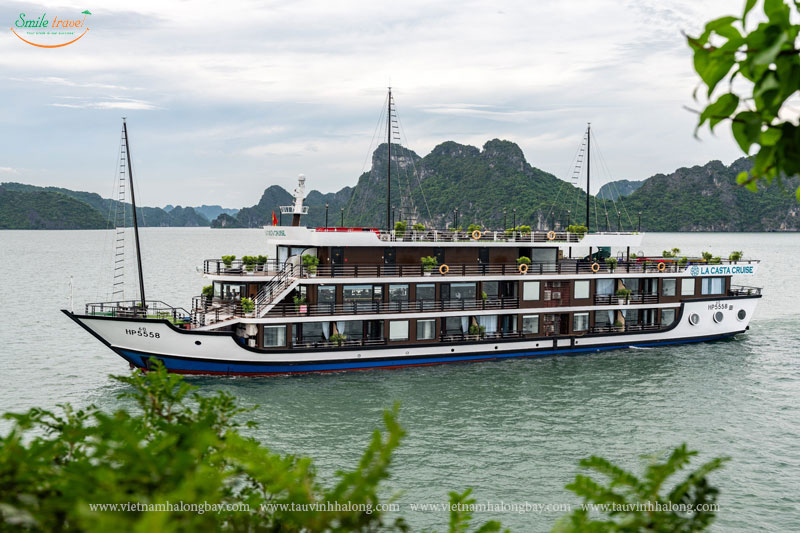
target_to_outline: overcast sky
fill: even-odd
[[[446,2],[254,1],[240,0],[176,2],[143,0],[85,5],[58,0],[54,4],[3,2],[0,18],[9,29],[20,13],[67,16],[90,8],[89,33],[75,44],[55,49],[34,48],[20,41],[8,30],[0,45],[0,180],[89,190],[109,197],[117,163],[121,116],[127,115],[136,176],[144,205],[219,203],[229,208],[253,205],[268,185],[293,186],[298,172],[307,174],[309,187],[328,192],[353,184],[364,167],[387,86],[391,83],[410,148],[422,156],[446,139],[479,147],[492,137],[518,142],[530,164],[565,178],[586,123],[590,121],[613,179],[638,179],[715,159],[729,163],[741,154],[724,127],[716,138],[703,131],[701,142],[692,137],[696,117],[682,107],[695,105],[691,96],[697,80],[681,30],[694,33],[708,19],[741,11],[740,1],[639,0]]]

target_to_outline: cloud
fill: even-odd
[[[10,167],[0,167],[0,174],[19,174],[18,170],[14,168]]]
[[[130,110],[153,110],[158,109],[158,107],[146,101],[121,98],[116,98],[112,99],[105,99],[89,100],[71,103],[62,102],[52,103],[49,106],[76,109],[105,109],[109,110],[113,109]]]

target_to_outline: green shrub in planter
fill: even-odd
[[[618,289],[616,292],[616,296],[619,298],[623,298],[627,299],[631,295],[632,291],[629,289]]]
[[[261,265],[266,264],[268,260],[268,256],[264,255],[258,255],[257,258],[257,264]]]
[[[416,231],[425,231],[425,225],[421,223],[415,223],[412,227],[413,230]]]
[[[214,285],[208,285],[203,287],[202,291],[202,295],[207,298],[213,298],[214,293],[213,286]]]
[[[566,230],[569,233],[573,233],[578,235],[582,237],[588,232],[588,228],[584,225],[569,225]]]
[[[485,326],[481,326],[476,324],[474,324],[470,326],[468,331],[469,335],[484,337],[485,335]]]
[[[404,221],[397,221],[394,226],[395,233],[398,234],[405,234],[407,229],[407,223]]]
[[[247,314],[253,312],[255,308],[255,305],[253,301],[249,298],[242,298],[241,301],[242,311]]]
[[[708,262],[712,259],[712,255],[710,252],[704,251],[701,253],[703,259],[707,262]]]
[[[683,267],[687,265],[688,261],[687,257],[681,257],[678,261],[678,263],[677,263],[679,267]]]
[[[472,232],[477,231],[482,231],[482,226],[477,224],[470,224],[467,228],[467,232],[471,234]]]
[[[422,267],[425,272],[429,272],[435,269],[438,265],[438,261],[436,257],[430,256],[426,256],[421,258]]]
[[[305,253],[302,257],[303,266],[305,267],[310,274],[316,274],[317,270],[317,267],[319,263],[319,258]]]
[[[529,265],[531,264],[531,260],[530,258],[526,256],[522,256],[517,259],[517,264],[519,265],[524,264]]]
[[[743,252],[741,251],[734,251],[732,252],[731,252],[728,259],[732,261],[736,262],[741,260],[743,256]]]
[[[232,264],[232,262],[236,259],[236,255],[223,255],[221,258],[222,262],[224,263],[227,268],[231,268]]]
[[[605,261],[610,270],[613,272],[616,267],[618,263],[617,259],[613,257],[610,257],[605,259]]]
[[[336,333],[334,334],[333,334],[329,337],[329,341],[336,344],[337,346],[341,347],[346,340],[347,337],[343,334]]]
[[[711,264],[720,264],[721,262],[721,258],[717,256],[713,257],[712,257],[710,261]]]

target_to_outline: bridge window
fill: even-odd
[[[701,294],[706,295],[711,295],[724,294],[724,289],[725,283],[723,277],[711,277],[709,278],[702,278]]]
[[[693,296],[695,293],[695,278],[681,278],[681,296]]]
[[[676,296],[676,278],[671,278],[669,279],[662,279],[662,296]]]

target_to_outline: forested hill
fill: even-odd
[[[109,225],[108,217],[113,219],[118,202],[114,200],[103,198],[99,194],[54,187],[41,187],[18,183],[1,183],[0,187],[4,193],[0,195],[0,229],[106,229]],[[178,207],[168,212],[160,208],[148,207],[137,208],[139,224],[145,227],[177,226],[186,227],[209,226],[209,221],[190,207]],[[124,204],[125,220],[127,225],[132,225],[132,210],[130,204]]]
[[[402,219],[401,192],[412,198],[418,219],[427,225],[442,228],[452,225],[457,207],[459,225],[465,227],[472,223],[495,228],[512,225],[516,208],[516,223],[543,229],[566,226],[568,221],[583,223],[585,218],[585,194],[571,185],[529,164],[517,144],[495,139],[484,144],[482,149],[453,142],[442,143],[424,157],[397,145],[392,145],[392,202],[396,220]],[[598,197],[591,202],[592,228],[616,230],[620,219],[624,230],[635,230],[642,211],[642,231],[800,231],[800,207],[792,194],[797,185],[790,181],[783,186],[773,186],[754,193],[736,185],[736,174],[750,168],[750,162],[743,158],[727,166],[715,160],[705,165],[679,169],[670,174],[659,174],[642,181],[619,181],[604,185]],[[309,214],[303,221],[308,226],[324,226],[325,202],[329,204],[329,225],[339,225],[343,207],[346,225],[385,227],[386,214],[386,188],[387,144],[382,144],[374,152],[370,171],[360,176],[355,187],[324,195],[314,191],[308,196]],[[211,223],[213,227],[255,227],[271,223],[271,213],[293,202],[290,193],[278,186],[269,186],[256,206],[242,209],[236,217],[223,215]]]

